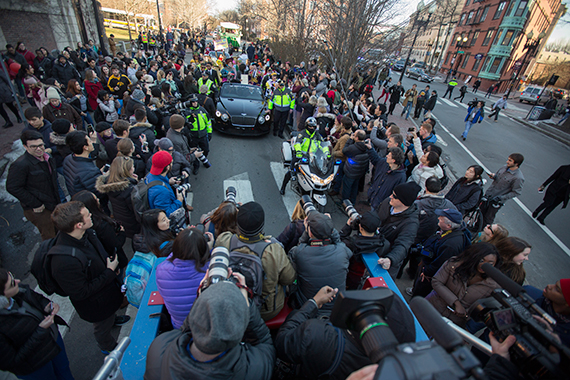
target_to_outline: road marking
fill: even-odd
[[[561,248],[563,252],[570,256],[570,249],[547,227],[539,223],[536,219],[532,218],[532,213],[516,196],[513,200],[544,232]],[[472,158],[483,168],[485,172],[491,172],[469,149],[440,122],[439,123],[443,130],[447,132],[456,143]]]
[[[468,109],[469,106],[466,104],[459,102],[461,103],[457,103],[458,105],[465,108],[466,109]]]
[[[295,206],[299,199],[298,195],[292,191],[291,186],[291,180],[286,188],[285,195],[282,196],[283,202],[290,218],[292,217]],[[270,162],[270,167],[275,181],[278,189],[280,189],[283,182],[284,177],[288,169],[284,167],[282,162]]]
[[[228,178],[229,179],[224,180],[223,187],[223,196],[225,200],[225,191],[229,186],[233,186],[236,190],[236,202],[240,202],[243,204],[254,201],[254,198],[250,180],[247,172]]]
[[[448,105],[452,107],[458,108],[457,107],[457,105],[453,102],[450,100],[443,98],[440,99]]]

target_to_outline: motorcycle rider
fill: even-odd
[[[308,117],[305,123],[305,129],[297,135],[294,146],[295,154],[292,158],[289,171],[285,175],[280,191],[281,196],[285,194],[285,189],[292,176],[296,178],[296,173],[297,162],[304,156],[316,151],[322,149],[324,153],[330,156],[330,151],[328,146],[321,146],[324,140],[317,130],[318,124],[314,117]]]

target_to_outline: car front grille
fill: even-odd
[[[252,126],[256,124],[256,118],[254,117],[233,116],[232,119],[232,124],[239,125],[248,125]]]

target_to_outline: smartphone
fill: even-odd
[[[87,128],[88,134],[94,133],[95,131],[94,127],[92,126],[94,125],[88,124],[87,123]]]
[[[415,132],[415,128],[413,127],[412,127],[408,129],[408,132]]]
[[[107,172],[108,172],[110,168],[110,165],[109,164],[105,164],[104,166],[104,170],[102,171]]]
[[[52,313],[54,309],[53,304],[53,302],[51,302],[50,301],[49,306],[50,313]]]

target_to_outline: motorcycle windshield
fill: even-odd
[[[310,152],[310,165],[312,170],[317,174],[322,176],[327,175],[332,162],[328,152],[329,152],[328,147],[320,147],[315,150]]]

